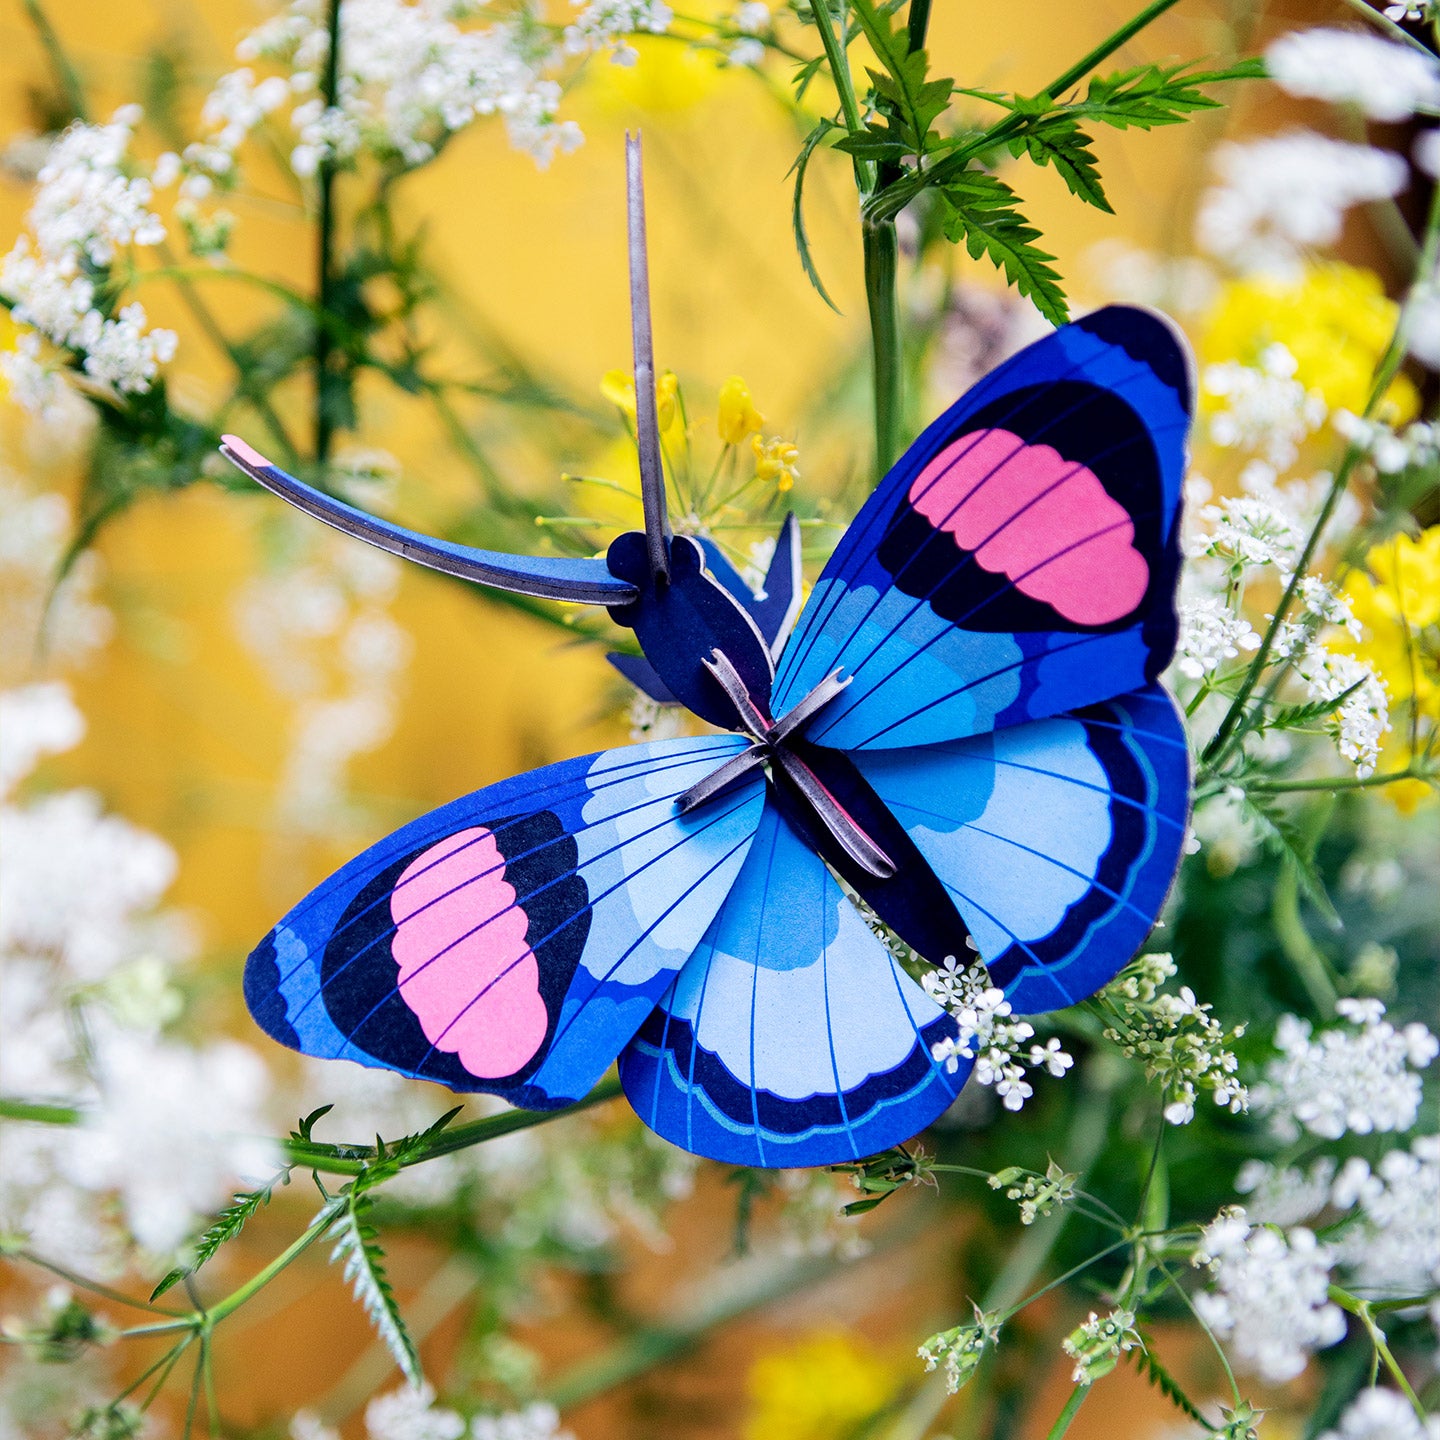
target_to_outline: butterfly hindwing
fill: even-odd
[[[551,1108],[587,1094],[646,1016],[699,942],[739,871],[763,809],[763,782],[755,776],[691,815],[678,814],[674,798],[745,747],[740,737],[718,735],[629,746],[558,763],[495,785],[425,815],[356,858],[294,908],[250,956],[245,996],[255,1017],[272,1036],[306,1053],[385,1067],[468,1091],[487,1090],[529,1108]]]
[[[1166,666],[1175,642],[1173,595],[1179,561],[1178,518],[1192,389],[1186,351],[1167,321],[1144,310],[1114,306],[1074,322],[1033,345],[994,371],[933,424],[883,480],[840,542],[797,623],[777,671],[772,708],[782,714],[839,665],[853,682],[808,729],[811,741],[851,751],[915,746],[963,737],[1066,711],[1146,684]]]
[[[853,757],[859,770],[901,823],[955,902],[991,975],[1020,1013],[1035,1013],[1075,1003],[1103,986],[1130,960],[1151,930],[1168,893],[1180,857],[1188,812],[1189,762],[1183,723],[1168,693],[1154,685],[1070,713],[978,736],[910,750],[866,751]]]
[[[821,861],[772,805],[767,807],[740,875],[701,943],[621,1057],[620,1072],[627,1096],[644,1122],[686,1150],[731,1163],[773,1167],[846,1163],[907,1140],[948,1108],[967,1075],[965,1067],[950,1073],[932,1057],[933,1044],[956,1033],[952,1020],[900,969]]]

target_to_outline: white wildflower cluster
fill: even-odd
[[[927,1372],[942,1366],[948,1392],[954,1394],[969,1380],[988,1351],[997,1345],[1003,1321],[999,1314],[983,1312],[976,1305],[974,1322],[935,1334],[920,1346],[917,1353],[924,1362]]]
[[[1331,1202],[1339,1209],[1355,1208],[1355,1218],[1338,1230],[1332,1244],[1356,1287],[1384,1298],[1400,1298],[1440,1288],[1440,1136],[1431,1134],[1415,1139],[1408,1149],[1391,1149],[1373,1169],[1362,1159],[1354,1156],[1344,1164],[1332,1187]]]
[[[662,0],[572,0],[580,12],[573,23],[566,27],[564,34],[565,47],[573,54],[589,54],[608,49],[612,62],[624,65],[634,65],[639,54],[625,37],[640,33],[664,34],[674,18],[672,9]]]
[[[1426,1027],[1416,1021],[1399,1030],[1385,1019],[1385,1005],[1376,999],[1342,999],[1336,1007],[1342,1023],[1314,1034],[1310,1022],[1291,1015],[1281,1016],[1273,1040],[1280,1055],[1266,1064],[1263,1082],[1254,1087],[1252,1097],[1257,1112],[1268,1116],[1274,1133],[1282,1140],[1296,1140],[1304,1130],[1328,1140],[1348,1134],[1406,1131],[1414,1125],[1422,1097],[1420,1073],[1434,1060],[1440,1045]]]
[[[25,1127],[10,1135],[0,1189],[0,1217],[38,1250],[84,1268],[113,1269],[130,1237],[155,1254],[170,1252],[240,1179],[269,1177],[276,1165],[272,1147],[251,1137],[265,1133],[266,1075],[256,1054],[233,1041],[192,1048],[162,1033],[183,1004],[169,973],[191,946],[185,925],[154,910],[174,876],[175,856],[163,841],[104,811],[94,794],[74,790],[53,792],[32,802],[10,797],[0,809],[0,956],[7,972],[0,1015],[7,1041],[0,1054],[0,1090],[7,1094],[81,1104],[85,1120],[75,1127]],[[63,687],[51,682],[0,697],[6,780],[12,789],[25,778],[27,764],[77,743],[84,725]],[[119,1199],[125,1231],[111,1224],[111,1196]]]
[[[364,1419],[367,1440],[575,1440],[570,1431],[561,1428],[558,1411],[546,1402],[536,1402],[514,1412],[498,1415],[478,1415],[468,1422],[460,1413],[438,1403],[434,1387],[426,1380],[415,1386],[407,1385],[373,1398],[366,1408]],[[339,1440],[339,1432],[303,1410],[295,1415],[289,1427],[290,1440]]]
[[[1383,681],[1368,664],[1354,656],[1329,650],[1322,643],[1309,642],[1294,660],[1294,669],[1311,701],[1337,703],[1327,725],[1341,755],[1354,765],[1358,777],[1365,778],[1373,773],[1378,760],[1381,741],[1390,728],[1388,692]],[[1277,654],[1285,651],[1277,645]]]
[[[242,640],[263,664],[272,682],[294,705],[290,746],[279,790],[282,820],[296,833],[329,833],[351,818],[345,772],[355,758],[380,746],[391,734],[397,714],[396,691],[410,658],[411,638],[390,613],[403,569],[393,557],[316,527],[298,516],[285,518],[295,540],[276,567],[247,582],[235,599],[235,621]]]
[[[1247,1108],[1249,1093],[1237,1077],[1238,1061],[1230,1046],[1245,1033],[1243,1024],[1227,1032],[1211,1015],[1211,1005],[1199,1003],[1188,985],[1175,994],[1161,989],[1177,972],[1172,958],[1165,954],[1146,954],[1138,958],[1102,992],[1116,1019],[1103,1033],[1127,1056],[1143,1065],[1147,1080],[1159,1081],[1165,1100],[1164,1116],[1170,1124],[1181,1125],[1192,1121],[1198,1092],[1209,1090],[1216,1104],[1238,1114]]]
[[[1337,1343],[1346,1333],[1343,1312],[1327,1298],[1334,1255],[1307,1229],[1298,1226],[1287,1232],[1251,1224],[1243,1207],[1229,1207],[1203,1230],[1192,1263],[1211,1272],[1211,1288],[1195,1297],[1195,1312],[1218,1336],[1228,1340],[1239,1365],[1274,1383],[1299,1376],[1312,1352]]]
[[[1124,1308],[1114,1310],[1103,1317],[1094,1312],[1061,1343],[1063,1351],[1076,1361],[1072,1376],[1075,1385],[1089,1385],[1109,1374],[1116,1368],[1122,1354],[1141,1345],[1141,1339],[1135,1328],[1136,1315]]]
[[[38,174],[38,185],[27,219],[31,235],[22,235],[0,265],[0,289],[11,303],[14,319],[31,329],[20,332],[15,350],[4,357],[4,372],[18,401],[37,414],[49,415],[62,403],[61,361],[46,360],[41,339],[78,357],[90,381],[125,394],[149,391],[162,364],[174,357],[177,336],[167,329],[149,329],[145,309],[136,301],[115,310],[105,288],[109,270],[130,248],[153,246],[165,239],[165,227],[151,209],[151,181],[128,173],[127,151],[141,112],[137,106],[125,106],[105,125],[74,124],[55,142]]]
[[[1440,370],[1440,285],[1433,276],[1416,284],[1407,302],[1407,321],[1406,342],[1410,355],[1432,370]],[[1437,151],[1437,163],[1440,163],[1440,151]]]
[[[1337,1428],[1323,1432],[1318,1440],[1440,1440],[1440,1416],[1431,1416],[1424,1420],[1419,1418],[1409,1400],[1397,1391],[1379,1387],[1372,1387],[1361,1391],[1340,1417]],[[1400,6],[1391,6],[1389,10],[1397,10]]]
[[[730,47],[727,57],[730,64],[737,66],[758,66],[765,56],[765,45],[758,37],[769,31],[774,23],[770,5],[763,0],[740,0],[731,17],[731,24],[740,37]]]
[[[500,116],[512,144],[542,164],[582,143],[579,126],[558,116],[562,87],[550,74],[567,54],[583,56],[603,47],[619,60],[634,59],[627,35],[668,30],[673,15],[662,0],[590,0],[557,44],[527,11],[471,29],[461,25],[482,7],[470,0],[344,0],[337,102],[329,107],[320,93],[329,51],[328,12],[321,0],[288,0],[282,11],[249,34],[236,50],[242,66],[219,79],[201,111],[208,133],[172,161],[185,172],[181,194],[194,201],[236,181],[238,151],[256,127],[272,117],[283,122],[293,138],[289,160],[297,175],[312,176],[323,162],[345,164],[366,153],[388,164],[415,167],[433,158],[450,137],[484,116]],[[258,63],[283,67],[283,74],[256,75]]]
[[[1187,542],[1187,549],[1191,555],[1209,555],[1223,562],[1236,577],[1249,568],[1272,566],[1289,573],[1305,544],[1306,532],[1294,508],[1275,495],[1244,493],[1223,498],[1201,509],[1197,518],[1210,527]]]
[[[1283,89],[1296,96],[1355,106],[1371,119],[1393,123],[1408,119],[1418,111],[1433,111],[1440,102],[1440,63],[1432,56],[1411,45],[1397,43],[1363,31],[1324,27],[1285,33],[1265,50],[1267,74]]]
[[[34,492],[0,465],[0,677],[32,675],[35,657],[35,638],[44,624],[47,654],[52,665],[82,665],[111,636],[114,616],[94,598],[101,568],[99,557],[91,550],[80,556],[57,588],[53,581],[72,532],[70,504],[63,495],[46,491]]]
[[[1043,1175],[1016,1167],[1009,1167],[990,1175],[987,1182],[992,1189],[1004,1189],[1006,1199],[1019,1202],[1020,1223],[1027,1226],[1048,1215],[1058,1206],[1063,1206],[1075,1197],[1078,1175],[1067,1173],[1052,1159]]]
[[[1202,388],[1218,402],[1209,421],[1209,439],[1219,447],[1244,449],[1258,454],[1279,471],[1288,468],[1298,457],[1300,444],[1323,425],[1328,413],[1323,397],[1296,380],[1297,361],[1286,346],[1277,342],[1266,346],[1253,366],[1233,360],[1207,366],[1202,377]]]
[[[936,1043],[932,1048],[934,1059],[953,1073],[962,1059],[974,1060],[974,1078],[981,1086],[992,1086],[1007,1110],[1019,1111],[1034,1089],[1024,1078],[1027,1069],[1045,1069],[1055,1076],[1063,1076],[1075,1063],[1056,1038],[1026,1046],[1036,1033],[1030,1023],[1012,1018],[1011,1006],[1000,989],[992,985],[982,966],[963,966],[952,956],[945,958],[941,967],[927,972],[921,980],[927,994],[949,1011],[958,1024],[958,1034]]]
[[[1247,1160],[1238,1172],[1235,1183],[1236,1192],[1245,1196],[1247,1213],[1257,1223],[1283,1226],[1295,1224],[1319,1214],[1330,1202],[1337,1161],[1325,1155],[1314,1161],[1308,1170],[1293,1166],[1279,1167],[1258,1159]]]
[[[1247,619],[1230,606],[1222,595],[1201,595],[1182,599],[1178,607],[1179,624],[1176,649],[1176,666],[1183,675],[1198,680],[1218,669],[1222,663],[1258,649],[1262,639]]]
[[[1212,159],[1219,182],[1204,194],[1197,219],[1197,238],[1201,249],[1240,270],[1290,271],[1312,249],[1330,246],[1340,238],[1346,211],[1355,205],[1396,196],[1407,183],[1408,169],[1402,157],[1378,148],[1339,141],[1312,132],[1298,131],[1249,142],[1228,142],[1216,148]]]
[[[1396,474],[1406,469],[1430,466],[1440,460],[1440,426],[1422,421],[1413,422],[1402,431],[1397,432],[1380,420],[1367,420],[1343,409],[1332,413],[1332,424],[1339,434],[1362,451],[1381,474]]]

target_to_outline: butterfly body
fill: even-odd
[[[721,733],[620,747],[509,779],[420,818],[358,857],[296,906],[251,956],[245,990],[256,1019],[283,1043],[545,1108],[580,1099],[617,1057],[625,1092],[644,1122],[678,1144],[728,1162],[786,1166],[852,1160],[908,1138],[949,1105],[968,1074],[935,1058],[957,1024],[898,964],[852,896],[930,962],[975,950],[1019,1013],[1067,1006],[1105,984],[1142,945],[1162,906],[1180,855],[1189,800],[1188,748],[1176,707],[1156,681],[1173,651],[1180,491],[1191,390],[1184,345],[1161,317],[1124,307],[1097,312],[1020,352],[941,416],[881,482],[843,538],[799,614],[798,530],[788,520],[761,593],[754,593],[712,543],[651,528],[613,543],[600,578],[589,563],[571,578],[633,633],[642,653],[611,657],[653,699],[682,705]],[[566,578],[516,557],[524,585]],[[299,481],[249,466],[272,489]]]

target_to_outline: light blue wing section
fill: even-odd
[[[1188,807],[1189,763],[1183,724],[1169,695],[1156,685],[1096,706],[987,735],[913,750],[860,752],[853,761],[902,824],[952,896],[993,976],[1020,1013],[1034,1013],[1074,1003],[1106,984],[1144,943],[1166,899],[1181,853]]]
[[[839,1163],[864,1157],[909,1139],[951,1104],[968,1071],[949,1073],[932,1058],[933,1044],[956,1033],[954,1024],[897,965],[826,868],[772,807],[767,807],[741,873],[702,942],[621,1059],[621,1077],[636,1112],[660,1135],[689,1150],[730,1163],[777,1167]]]

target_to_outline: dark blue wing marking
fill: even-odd
[[[249,958],[244,988],[253,1015],[273,1037],[306,1053],[388,1068],[463,1090],[487,1090],[532,1109],[564,1104],[586,1094],[652,1008],[699,941],[739,871],[763,809],[763,784],[758,777],[691,815],[677,815],[673,799],[745,745],[739,737],[711,736],[625,747],[563,762],[502,782],[421,817],[356,858],[293,908]]]
[[[995,980],[1020,1013],[1035,1013],[1075,1003],[1109,982],[1145,942],[1165,901],[1181,855],[1188,809],[1189,759],[1183,723],[1167,691],[1154,685],[1069,714],[916,750],[864,752],[851,758],[900,821],[954,900]]]
[[[1173,593],[1179,560],[1178,519],[1191,394],[1186,353],[1172,326],[1149,312],[1114,306],[1066,326],[1000,366],[930,427],[880,484],[846,533],[823,572],[781,657],[773,692],[774,713],[783,713],[838,665],[854,678],[851,685],[808,729],[809,739],[846,750],[906,747],[958,738],[1058,713],[1142,686],[1161,672],[1174,648]],[[1094,477],[1094,493],[1129,529],[1146,578],[1131,605],[1097,621],[1065,615],[1042,595],[1041,572],[1072,560],[1087,546],[1117,542],[1118,522],[1099,518],[1092,532],[1053,527],[1046,508],[1082,471]],[[1008,436],[1030,457],[986,464],[975,493],[989,486],[978,512],[1000,516],[968,549],[951,524],[963,500],[946,510],[912,498],[912,489],[939,486],[926,467],[962,463],[966,437]],[[1030,563],[1002,568],[989,552],[1023,535]],[[1048,464],[1054,477],[1032,498],[1026,488]]]
[[[854,1160],[907,1140],[935,1119],[953,1100],[969,1071],[948,1072],[931,1056],[932,1045],[956,1033],[954,1024],[896,964],[822,863],[773,808],[767,808],[740,876],[696,952],[620,1059],[621,1078],[635,1111],[659,1134],[690,1151],[731,1163],[774,1167],[820,1165]]]

